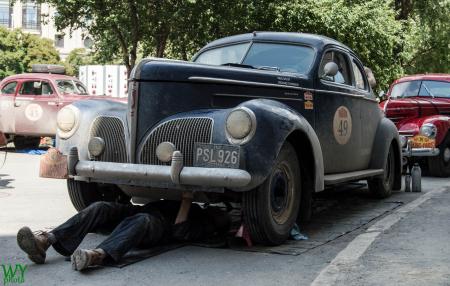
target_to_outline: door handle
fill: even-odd
[[[14,102],[14,106],[16,107],[20,107],[21,105],[22,104],[18,102]]]

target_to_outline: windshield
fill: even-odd
[[[395,85],[392,89],[391,93],[391,97],[395,98],[400,97],[427,96],[434,97],[443,97],[450,98],[450,82],[435,81],[427,80],[422,81],[418,80],[416,81],[411,81],[399,83]]]
[[[88,95],[87,90],[87,89],[82,83],[78,81],[68,80],[56,80],[56,82],[59,92],[65,94],[67,94]]]
[[[216,48],[205,51],[196,58],[195,62],[200,63],[216,65],[233,64],[240,64],[250,66],[255,68],[264,69],[277,70],[283,72],[291,72],[305,74],[309,71],[314,59],[315,51],[311,48],[303,46],[287,44],[261,43],[253,43],[250,47],[250,43],[245,43]]]

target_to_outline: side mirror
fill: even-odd
[[[34,82],[33,83],[33,88],[37,89],[41,88],[41,84],[43,83],[36,81]]]
[[[339,69],[338,65],[334,62],[328,62],[324,67],[324,76],[328,77],[332,77],[336,76],[339,70]]]
[[[378,95],[378,98],[380,102],[383,101],[385,101],[387,98],[387,96],[385,92],[384,91],[380,91]]]

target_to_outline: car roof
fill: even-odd
[[[219,39],[212,42],[208,44],[199,51],[200,52],[215,46],[219,46],[238,42],[255,41],[265,41],[284,42],[288,42],[306,44],[318,48],[322,48],[327,45],[334,45],[339,46],[348,50],[352,51],[351,49],[342,43],[328,37],[314,34],[303,33],[293,32],[252,32],[254,33],[249,33],[232,36]]]
[[[394,83],[398,83],[402,82],[418,80],[431,80],[442,81],[446,81],[450,82],[450,74],[441,74],[438,73],[434,74],[423,74],[409,75],[396,80]]]
[[[58,74],[38,73],[22,73],[24,74],[20,74],[9,76],[2,80],[10,80],[29,79],[37,79],[58,80],[78,80],[77,78],[70,76]]]

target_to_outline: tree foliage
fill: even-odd
[[[60,63],[59,53],[53,46],[53,41],[46,39],[42,39],[35,35],[22,32],[19,30],[8,30],[0,26],[0,78],[19,73],[27,72],[31,71],[31,66],[38,63],[55,64]]]
[[[82,28],[94,38],[97,58],[103,61],[120,60],[130,71],[140,57],[154,56],[161,57],[167,56],[187,60],[201,47],[210,41],[218,38],[235,34],[262,30],[304,32],[320,34],[337,39],[352,48],[362,59],[364,64],[372,68],[380,84],[380,88],[384,88],[394,79],[405,73],[428,72],[450,72],[449,61],[450,54],[449,50],[450,0],[444,0],[261,0],[128,0],[124,1],[102,0],[40,0],[55,5],[58,11],[55,21],[59,29],[68,28]]]
[[[78,76],[79,72],[79,67],[83,65],[95,64],[95,60],[93,59],[93,55],[89,54],[84,48],[79,48],[71,51],[65,60],[64,65],[66,69],[66,74],[69,75],[74,76]]]

